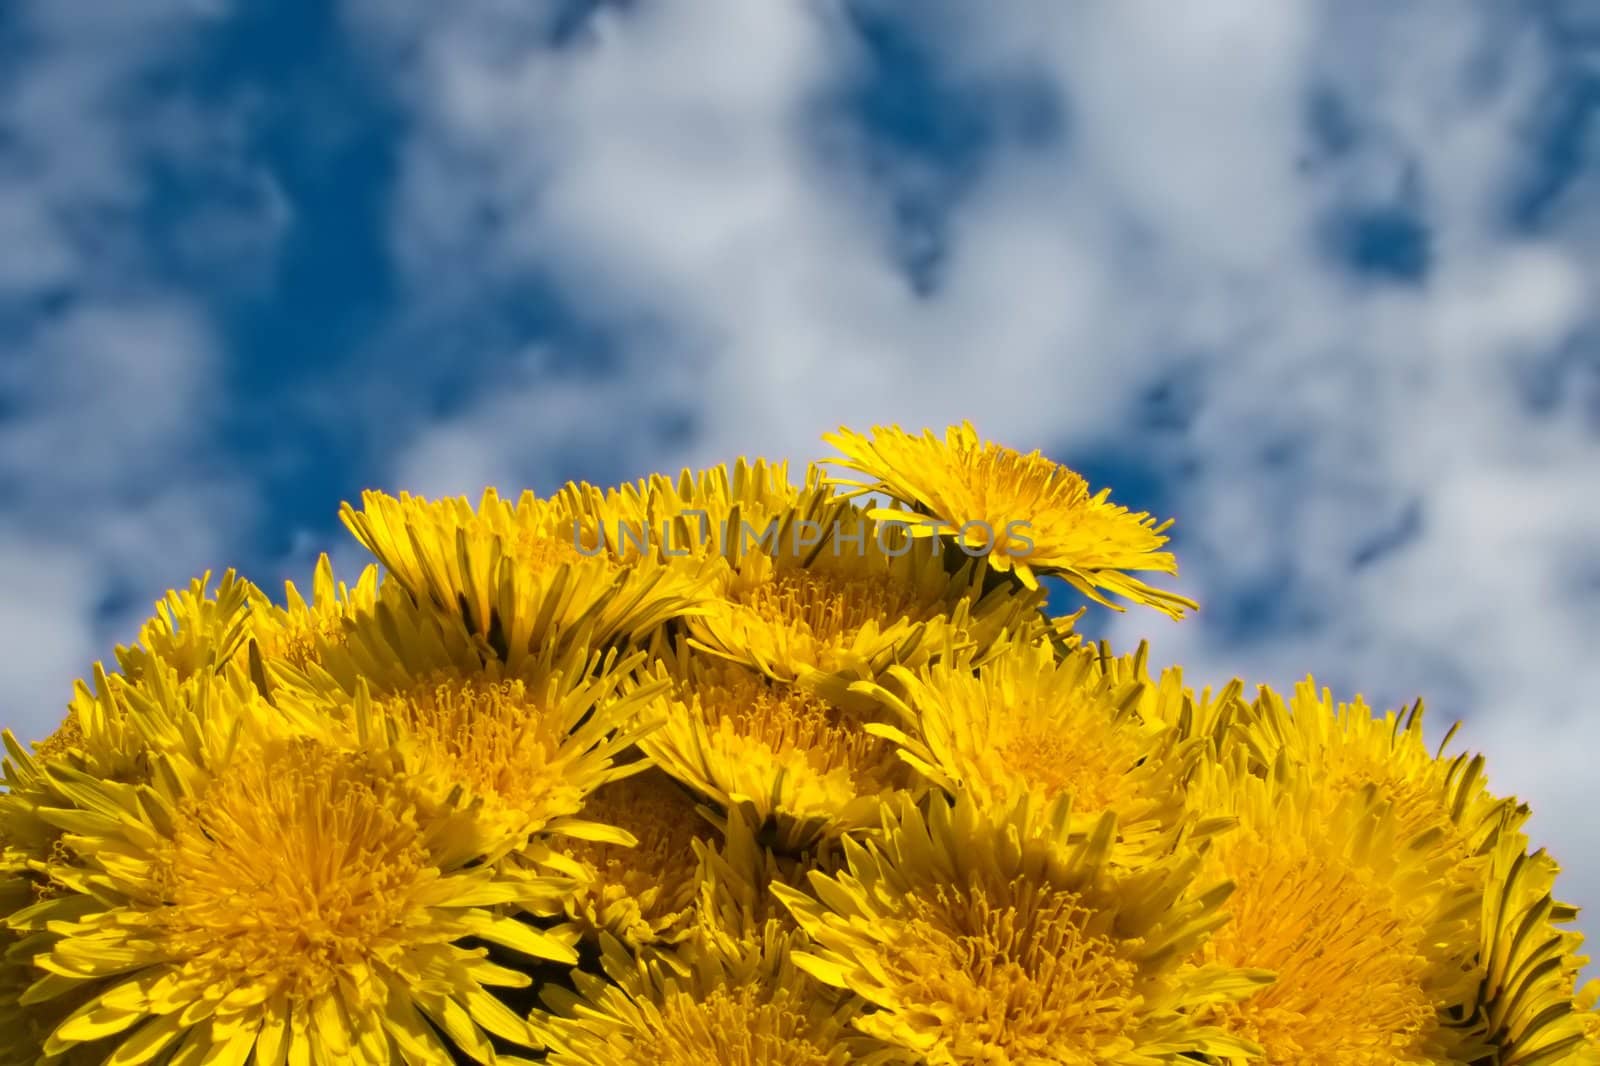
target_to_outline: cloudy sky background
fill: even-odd
[[[12,0],[0,12],[0,724],[43,736],[59,716],[73,679],[132,635],[162,589],[231,564],[272,588],[329,549],[346,575],[362,562],[336,521],[337,504],[369,486],[446,495],[621,479],[754,453],[807,459],[838,424],[936,426],[970,417],[986,435],[1069,462],[1133,507],[1175,517],[1183,587],[1204,606],[1184,625],[1145,612],[1090,622],[1124,648],[1148,635],[1158,662],[1183,661],[1194,680],[1289,684],[1306,674],[1386,706],[1426,697],[1437,728],[1464,717],[1466,744],[1490,753],[1491,785],[1535,803],[1534,831],[1568,866],[1567,895],[1600,909],[1600,829],[1593,814],[1600,706],[1600,8],[1591,3],[1008,3],[723,0],[469,3]]]

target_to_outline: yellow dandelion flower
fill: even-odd
[[[349,737],[393,737],[425,803],[450,805],[458,793],[472,798],[474,816],[492,835],[520,842],[514,851],[524,857],[555,858],[535,836],[556,833],[626,839],[577,817],[589,793],[624,772],[617,759],[651,723],[643,715],[666,683],[635,679],[645,655],[591,654],[580,644],[545,646],[539,653],[522,656],[515,670],[487,652],[456,617],[435,612],[386,585],[373,609],[351,620],[337,640],[317,643],[314,667],[299,671],[283,661],[274,666],[274,701],[311,731],[323,719],[340,725]]]
[[[881,801],[894,791],[911,785],[912,778],[891,744],[865,730],[869,718],[855,709],[844,709],[808,685],[779,683],[736,663],[694,657],[681,645],[670,666],[663,663],[658,673],[675,687],[657,698],[655,715],[665,723],[640,739],[640,748],[670,775],[725,808],[739,808],[773,830],[787,850],[799,849],[820,835],[876,824]]]
[[[1222,757],[1236,746],[1243,731],[1240,723],[1248,717],[1248,706],[1242,697],[1244,682],[1235,678],[1214,693],[1208,686],[1198,692],[1184,684],[1182,667],[1169,666],[1152,677],[1148,661],[1149,644],[1142,641],[1133,653],[1117,656],[1103,640],[1094,646],[1099,669],[1115,684],[1141,684],[1138,712],[1148,721],[1165,723],[1182,741],[1201,740],[1214,757]]]
[[[1384,1066],[1470,1062],[1483,1048],[1469,1028],[1458,1025],[1458,1008],[1472,999],[1471,959],[1476,945],[1469,920],[1476,901],[1471,892],[1443,877],[1449,860],[1437,850],[1404,839],[1393,812],[1368,789],[1350,795],[1332,811],[1319,801],[1303,774],[1282,759],[1267,777],[1251,773],[1242,757],[1203,770],[1193,786],[1209,809],[1237,816],[1239,826],[1212,839],[1207,852],[1207,876],[1234,883],[1227,922],[1203,948],[1203,959],[1228,966],[1261,968],[1274,974],[1273,982],[1247,999],[1217,1009],[1217,1018],[1228,1030],[1262,1045],[1266,1062],[1288,1066]]]
[[[695,800],[667,774],[653,767],[606,785],[588,796],[580,814],[589,821],[623,830],[633,842],[627,845],[600,841],[574,841],[561,847],[566,855],[582,865],[586,881],[567,904],[567,912],[588,932],[608,931],[634,949],[678,942],[691,934],[699,890],[700,855],[697,845],[716,836],[714,826],[699,813]]]
[[[631,566],[620,566],[603,554],[587,555],[558,507],[525,492],[514,506],[489,489],[475,511],[465,498],[431,502],[404,494],[397,499],[378,492],[364,492],[362,510],[345,504],[340,515],[349,529],[399,583],[420,602],[460,616],[468,628],[511,665],[582,628],[585,639],[600,644],[643,637],[661,624],[694,608],[708,579],[703,566],[641,560]]]
[[[1435,750],[1430,750],[1423,737],[1423,706],[1419,700],[1404,716],[1392,710],[1377,718],[1359,696],[1349,703],[1335,703],[1330,691],[1307,679],[1297,686],[1288,703],[1270,689],[1263,689],[1252,707],[1247,735],[1261,764],[1269,764],[1282,753],[1303,769],[1317,801],[1330,812],[1352,793],[1373,787],[1379,800],[1390,805],[1399,839],[1407,843],[1427,838],[1450,858],[1448,876],[1482,892],[1489,856],[1500,833],[1513,831],[1528,817],[1528,809],[1490,795],[1485,786],[1483,757],[1458,754],[1447,758],[1444,753],[1456,731],[1453,727]]]
[[[285,582],[285,606],[278,606],[261,590],[250,587],[250,634],[257,644],[259,655],[267,661],[284,660],[302,669],[313,662],[321,645],[342,640],[345,624],[359,612],[372,610],[376,603],[379,578],[377,565],[366,566],[354,587],[335,581],[329,556],[323,553],[319,558],[314,572],[311,601],[307,601],[292,582]]]
[[[984,590],[986,570],[978,560],[968,560],[952,574],[945,570],[936,541],[909,538],[903,529],[881,525],[848,507],[819,529],[785,522],[774,525],[765,550],[745,552],[740,558],[720,601],[684,621],[688,632],[703,650],[749,665],[783,682],[819,674],[872,678],[894,664],[924,662],[932,649],[951,644],[984,650],[1005,632],[1039,620],[1044,596],[1006,584]]]
[[[676,482],[660,474],[606,491],[585,483],[569,483],[551,499],[563,526],[573,528],[583,552],[604,552],[616,562],[633,562],[646,557],[659,559],[737,555],[740,545],[761,538],[770,524],[792,514],[822,524],[839,502],[821,486],[821,470],[808,467],[803,488],[791,483],[786,463],[743,460],[697,472],[683,470]]]
[[[501,916],[497,908],[562,889],[530,879],[506,881],[478,861],[498,844],[481,836],[470,818],[424,817],[392,760],[381,753],[341,750],[308,738],[275,737],[261,704],[232,707],[235,725],[187,752],[165,755],[148,786],[122,785],[61,768],[47,770],[74,805],[40,813],[66,829],[67,860],[49,863],[48,873],[72,890],[11,915],[12,930],[49,931],[59,938],[33,960],[46,973],[24,996],[29,1003],[87,990],[88,999],[56,1027],[45,1044],[47,1055],[92,1047],[110,1064],[146,1062],[156,1058],[228,1063],[448,1061],[447,1041],[473,1061],[494,1061],[489,1034],[526,1047],[534,1041],[528,1025],[489,994],[489,987],[527,985],[528,977],[488,962],[484,950],[457,943],[470,937],[536,958],[574,962],[570,940]],[[229,711],[220,709],[207,728],[221,729]]]
[[[860,1001],[815,982],[794,965],[792,950],[800,935],[773,924],[753,943],[732,957],[710,950],[694,952],[674,966],[667,960],[631,957],[616,939],[605,938],[601,962],[608,979],[575,971],[576,991],[552,988],[544,993],[549,1010],[535,1016],[534,1024],[549,1047],[550,1066],[633,1066],[646,1061],[665,1066],[753,1066],[770,1063],[788,1066],[848,1066],[855,1063],[907,1062],[849,1028]]]
[[[9,730],[4,732],[4,789],[0,793],[0,1066],[32,1066],[43,1059],[44,1045],[51,1031],[87,997],[81,994],[62,995],[41,1004],[23,999],[31,985],[47,975],[32,960],[59,938],[47,930],[15,933],[3,924],[33,903],[60,897],[69,890],[67,884],[48,873],[52,861],[60,862],[69,855],[63,827],[45,818],[45,811],[72,807],[73,799],[56,784],[47,769],[56,767],[109,780],[130,782],[147,781],[151,764],[145,742],[127,723],[125,702],[114,693],[127,688],[126,678],[108,674],[96,663],[94,694],[80,680],[67,716],[55,732],[28,751]],[[80,1049],[53,1061],[63,1064],[101,1062],[101,1058]],[[153,659],[146,662],[151,677],[169,673],[173,669]]]
[[[1145,720],[1136,709],[1144,688],[1138,681],[1119,683],[1103,674],[1094,649],[1083,649],[1059,660],[1048,643],[1007,642],[976,670],[964,656],[948,655],[917,672],[895,667],[888,674],[903,697],[879,686],[877,697],[897,714],[901,725],[871,724],[865,729],[896,744],[903,759],[928,781],[952,794],[968,792],[983,806],[1009,807],[1026,795],[1043,802],[1070,796],[1078,831],[1088,831],[1107,811],[1116,815],[1119,850],[1163,850],[1187,824],[1183,782],[1200,751],[1195,746],[1178,743],[1175,731],[1159,720]],[[1226,823],[1204,826],[1209,832]]]
[[[1,734],[7,752],[6,789],[12,800],[36,799],[48,806],[52,786],[39,766],[59,764],[92,776],[125,783],[147,780],[152,753],[183,742],[184,730],[194,727],[213,688],[247,691],[253,687],[236,653],[246,637],[244,608],[247,586],[226,574],[216,601],[204,596],[205,579],[196,580],[185,594],[173,592],[163,602],[163,613],[143,628],[140,646],[117,649],[126,674],[109,674],[101,663],[94,663],[90,682],[76,681],[65,717],[50,735],[26,749],[9,730]]]
[[[198,750],[216,754],[235,741],[234,731],[242,726],[238,707],[256,705],[258,712],[247,721],[256,734],[282,737],[295,734],[295,725],[273,707],[259,703],[259,692],[236,662],[219,671],[205,670],[181,679],[175,669],[153,658],[139,682],[107,673],[96,663],[94,692],[79,681],[70,714],[53,736],[28,751],[9,731],[4,732],[4,789],[0,793],[0,832],[8,861],[19,862],[37,898],[54,898],[65,888],[48,873],[67,854],[65,842],[71,827],[61,823],[51,812],[75,807],[82,800],[63,780],[98,780],[114,786],[139,787],[150,783],[166,757]]]
[[[0,836],[6,840],[5,853],[22,863],[35,895],[43,899],[60,894],[60,887],[39,871],[39,863],[61,856],[63,829],[42,813],[54,808],[72,807],[74,799],[60,787],[57,771],[125,785],[147,784],[162,754],[185,749],[207,735],[206,724],[216,705],[255,698],[256,689],[236,659],[218,663],[207,654],[204,661],[188,654],[169,657],[140,650],[135,677],[107,673],[102,664],[93,665],[93,686],[78,680],[66,716],[52,734],[28,748],[9,729],[0,733],[5,754],[0,805]],[[195,606],[200,592],[198,584],[175,602]],[[191,652],[201,644],[184,640],[175,645]]]
[[[231,570],[223,573],[214,596],[208,591],[210,572],[194,580],[186,590],[170,590],[156,605],[156,614],[141,627],[136,645],[116,647],[115,657],[124,674],[138,680],[152,660],[164,663],[183,678],[208,668],[215,669],[230,661],[247,637],[247,615],[248,585]]]
[[[230,694],[250,698],[254,688],[235,664],[183,676],[178,668],[153,657],[143,663],[141,677],[135,682],[122,675],[107,674],[101,664],[94,664],[92,691],[84,681],[77,682],[68,712],[57,730],[29,750],[8,730],[0,735],[7,754],[4,764],[4,791],[0,793],[0,831],[6,838],[8,851],[35,859],[47,858],[59,845],[62,830],[38,816],[39,809],[71,805],[70,797],[63,793],[49,772],[53,767],[125,785],[148,782],[156,757],[165,750],[182,749],[205,721],[209,705]]]
[[[980,811],[965,793],[952,804],[936,793],[927,799],[927,816],[907,801],[887,810],[883,839],[845,843],[848,874],[811,876],[811,894],[774,884],[773,889],[817,945],[793,956],[798,966],[832,987],[854,990],[876,1010],[855,1017],[856,1029],[921,1056],[928,1066],[978,1062],[1127,1066],[1177,1060],[1180,1055],[1250,1053],[1256,1049],[1194,1020],[1195,1010],[1242,995],[1258,980],[1251,973],[1184,964],[1218,922],[1226,886],[1196,897],[1189,892],[1199,862],[1194,856],[1171,857],[1134,870],[1113,871],[1108,864],[1115,819],[1107,814],[1088,837],[1074,843],[1068,836],[1070,813],[1064,800],[1036,810],[1025,800],[1007,810]]]
[[[471,607],[481,606],[469,598],[479,573],[456,558],[458,538],[470,549],[484,550],[492,540],[499,543],[499,556],[511,561],[526,573],[541,573],[588,558],[574,541],[570,528],[563,529],[555,506],[527,491],[514,504],[489,487],[475,509],[465,497],[431,501],[404,493],[398,498],[376,491],[363,492],[360,510],[345,502],[340,515],[347,528],[415,595],[434,596],[437,607],[453,609],[458,596],[467,595]],[[474,615],[480,622],[487,614]]]
[[[746,809],[734,809],[723,819],[721,840],[697,842],[699,895],[696,913],[696,936],[713,949],[733,956],[749,943],[760,939],[770,922],[786,929],[799,929],[793,917],[771,892],[771,885],[782,884],[797,888],[804,886],[811,872],[836,873],[843,858],[837,839],[819,838],[812,846],[787,854],[772,849],[760,822]]]
[[[1567,927],[1577,917],[1577,909],[1553,900],[1552,893],[1559,867],[1543,850],[1529,854],[1521,834],[1506,834],[1497,841],[1486,891],[1482,894],[1480,986],[1474,1018],[1481,1019],[1495,1053],[1494,1062],[1505,1066],[1581,1066],[1600,1062],[1594,1038],[1600,1026],[1592,1012],[1594,996],[1590,993],[1587,1004],[1573,992],[1577,974],[1589,960],[1578,954],[1584,937]]]
[[[613,756],[626,747],[626,739],[613,730],[587,729],[575,736],[583,717],[596,701],[593,690],[580,684],[564,693],[557,687],[542,689],[521,679],[442,675],[375,700],[374,717],[396,724],[405,742],[408,769],[417,777],[419,789],[434,802],[443,803],[459,788],[481,803],[475,816],[509,838],[525,839],[557,829],[562,818],[577,814],[589,792],[606,780]]]
[[[1160,551],[1170,522],[1158,524],[1148,514],[1131,512],[1108,501],[1109,489],[1092,494],[1082,476],[1034,451],[1025,455],[995,443],[982,441],[970,423],[949,427],[942,442],[930,429],[918,438],[896,427],[875,427],[870,437],[844,428],[823,438],[844,453],[831,464],[866,475],[864,480],[833,479],[857,493],[881,492],[913,509],[912,513],[881,509],[870,512],[873,516],[910,523],[921,536],[949,536],[965,550],[984,553],[994,569],[1012,571],[1031,588],[1039,575],[1059,576],[1095,602],[1121,610],[1100,591],[1153,607],[1177,618],[1198,605],[1183,596],[1149,586],[1126,571],[1178,572],[1172,553]]]
[[[109,676],[98,662],[93,671],[93,690],[82,679],[74,684],[74,693],[62,722],[49,736],[31,745],[30,754],[8,729],[4,735],[8,755],[6,783],[10,793],[26,795],[45,783],[41,774],[32,768],[36,761],[67,763],[98,776],[127,780],[141,773],[145,763],[144,752],[126,718],[125,681]]]

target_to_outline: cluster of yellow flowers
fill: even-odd
[[[756,461],[609,489],[573,483],[549,498],[430,501],[368,492],[343,521],[376,559],[353,585],[337,582],[324,556],[309,601],[290,584],[282,606],[231,573],[169,594],[111,671],[97,667],[52,737],[27,747],[7,733],[0,815],[0,1064],[652,1063],[656,1066],[1263,1063],[1321,1066],[1600,1063],[1596,985],[1580,991],[1575,910],[1551,897],[1557,865],[1521,833],[1527,809],[1486,790],[1482,759],[1425,747],[1419,709],[1380,715],[1304,684],[1290,695],[1188,689],[1179,672],[1083,639],[1045,604],[1049,581],[1065,582],[1098,605],[1136,602],[1180,618],[1196,605],[1131,574],[1176,571],[1160,523],[1118,506],[1050,459],[984,442],[969,425],[917,436],[889,427],[828,437],[841,454],[793,481],[785,465]]]

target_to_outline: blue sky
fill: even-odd
[[[619,479],[756,452],[805,460],[838,424],[938,426],[970,417],[985,434],[1071,462],[1126,504],[1174,517],[1183,585],[1204,607],[1181,626],[1149,614],[1094,617],[1090,627],[1127,647],[1143,636],[1196,680],[1289,684],[1306,674],[1384,705],[1426,697],[1438,727],[1464,717],[1466,743],[1489,752],[1492,783],[1536,804],[1535,834],[1570,867],[1569,896],[1600,907],[1600,844],[1589,783],[1600,726],[1600,313],[1600,17],[1593,4],[1155,3],[889,3],[884,0],[482,3],[12,0],[0,17],[0,722],[37,736],[51,728],[76,676],[127,638],[163,588],[233,564],[267,586],[306,576],[321,549],[351,574],[361,559],[335,521],[338,503],[368,486],[447,494]]]

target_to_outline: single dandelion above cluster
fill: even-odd
[[[281,602],[232,573],[168,593],[134,642],[77,685],[58,730],[32,745],[7,734],[0,808],[0,1065],[549,1063],[553,1066],[959,1066],[1282,1064],[1286,1066],[1600,1066],[1600,984],[1584,987],[1576,911],[1553,896],[1558,867],[1523,834],[1527,808],[1488,791],[1482,758],[1425,745],[1420,706],[1381,714],[1306,682],[1289,694],[1186,688],[1181,672],[1082,638],[1047,599],[1053,585],[1118,611],[1133,603],[1182,619],[1196,603],[1135,576],[1177,571],[1160,521],[1122,507],[1043,454],[1011,451],[964,425],[918,437],[891,427],[829,436],[840,454],[793,477],[787,465],[758,460],[611,488],[572,483],[551,496],[439,500],[368,493],[341,517],[375,561],[349,584],[320,561],[308,596],[290,585]]]

